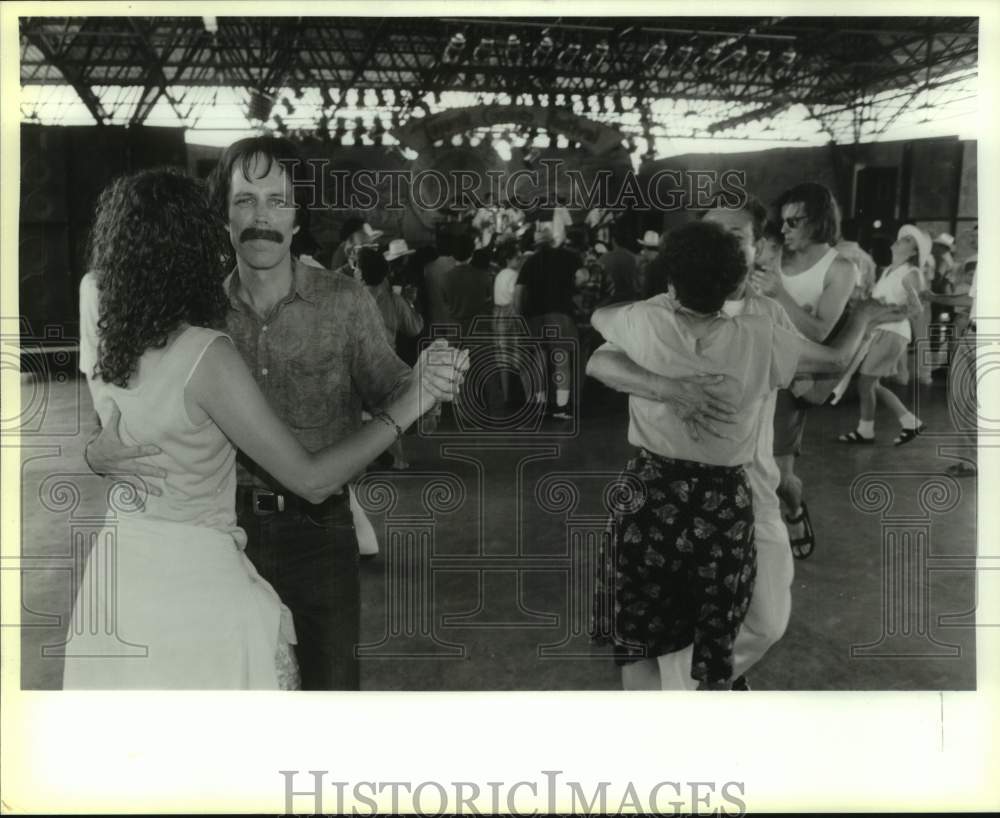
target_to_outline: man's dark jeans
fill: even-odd
[[[247,556],[292,612],[298,641],[296,652],[304,690],[360,690],[360,675],[355,650],[360,638],[360,586],[358,546],[346,490],[342,501],[334,503],[333,508],[321,516],[295,510],[262,515],[254,514],[248,501],[237,502],[238,524],[248,533]]]

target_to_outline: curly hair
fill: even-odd
[[[225,272],[222,262],[227,242],[223,228],[209,203],[202,183],[172,169],[155,169],[116,179],[99,197],[91,238],[90,267],[96,275],[100,301],[98,326],[100,339],[94,376],[124,388],[138,369],[139,359],[147,349],[164,347],[170,334],[183,323],[200,326],[221,326],[229,304],[222,283]]]
[[[673,286],[677,299],[685,308],[702,313],[717,312],[743,281],[747,273],[747,262],[737,238],[723,227],[711,222],[697,221],[679,227],[669,234],[656,264],[658,274],[656,278],[661,287],[668,283]]]

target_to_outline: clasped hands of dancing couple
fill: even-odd
[[[128,482],[136,491],[138,497],[160,497],[164,494],[160,482],[167,477],[167,470],[149,459],[162,455],[162,449],[154,444],[127,445],[120,435],[121,409],[111,400],[108,421],[96,429],[84,448],[84,458],[91,470],[113,482]],[[424,415],[439,403],[452,402],[459,397],[470,365],[469,349],[449,346],[445,339],[436,339],[423,351],[415,367],[414,388],[419,389],[411,399],[419,406],[420,416]],[[381,412],[372,416],[402,435],[402,429],[387,412]],[[698,414],[693,422],[704,423],[705,417]]]
[[[341,274],[303,264],[292,251],[293,240],[308,221],[308,212],[284,167],[298,157],[294,145],[273,137],[240,140],[225,151],[207,185],[169,170],[146,171],[114,181],[99,197],[89,269],[80,286],[80,369],[86,376],[101,427],[84,454],[93,472],[140,481],[137,504],[112,510],[89,555],[71,621],[84,622],[88,611],[101,613],[113,628],[73,630],[73,652],[65,659],[65,689],[359,689],[360,588],[358,546],[348,502],[348,484],[423,415],[458,394],[469,365],[468,353],[438,339],[422,352],[413,371],[397,357],[386,338],[378,308],[362,284]],[[236,263],[227,276],[224,265],[233,250]],[[363,424],[362,409],[368,409],[373,421]],[[98,581],[112,571],[113,582]]]

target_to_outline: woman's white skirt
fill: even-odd
[[[241,529],[228,533],[210,528],[132,517],[107,521],[92,548],[76,598],[65,651],[64,689],[274,689],[294,687],[294,658],[289,645],[296,643],[291,615],[269,583],[260,576],[242,550]]]

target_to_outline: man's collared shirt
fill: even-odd
[[[308,451],[315,451],[343,439],[361,427],[361,409],[383,406],[399,387],[411,371],[387,343],[379,311],[365,287],[347,276],[295,262],[292,291],[262,318],[240,296],[240,280],[235,270],[224,282],[230,303],[226,329],[273,409]],[[276,489],[278,484],[263,469],[241,454],[238,463],[238,483]]]

